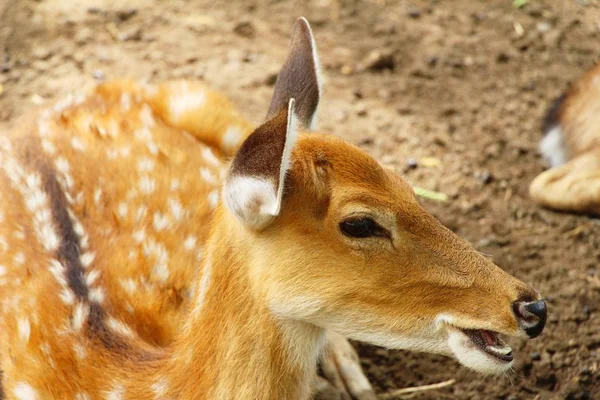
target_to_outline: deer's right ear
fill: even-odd
[[[267,117],[267,119],[271,118],[283,109],[287,108],[290,99],[294,99],[296,104],[296,114],[301,125],[306,129],[312,129],[315,123],[317,110],[321,94],[321,70],[315,43],[309,23],[304,17],[297,19],[294,25],[291,41],[289,54],[277,78]]]
[[[291,153],[296,140],[298,123],[294,111],[294,99],[289,99],[288,107],[282,110],[258,128],[247,138],[238,151],[232,162],[223,190],[224,201],[229,210],[241,220],[247,227],[257,230],[263,229],[279,214],[283,198],[283,192],[286,174],[290,166]]]

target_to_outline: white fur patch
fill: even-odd
[[[157,400],[164,398],[164,397],[167,393],[168,389],[168,383],[166,377],[162,377],[152,384],[151,388],[154,393]]]
[[[203,180],[212,185],[215,186],[219,184],[217,177],[207,168],[202,167],[201,169],[200,167],[200,175]]]
[[[131,328],[124,324],[123,322],[111,317],[109,317],[107,321],[108,327],[115,332],[124,336],[130,337],[134,337],[135,335]]]
[[[248,226],[254,229],[260,229],[266,226],[279,214],[282,201],[285,176],[290,166],[291,160],[291,153],[297,138],[297,130],[298,122],[294,112],[294,99],[290,99],[288,110],[287,133],[278,177],[272,177],[278,180],[277,191],[274,183],[262,178],[251,176],[239,175],[229,178],[223,189],[223,197],[228,209]]]
[[[122,385],[118,384],[113,386],[112,390],[109,391],[106,395],[106,400],[122,400],[124,399],[125,389]]]
[[[276,216],[279,209],[277,202],[277,196],[274,185],[266,180],[252,177],[239,176],[235,177],[224,186],[223,191],[225,202],[229,210],[251,228],[259,229],[267,225]]]
[[[202,276],[199,287],[195,305],[194,308],[193,313],[197,315],[200,313],[204,304],[205,298],[212,279],[212,265],[210,257],[207,257],[204,268],[202,272]]]
[[[211,149],[207,147],[202,150],[202,157],[204,161],[208,164],[212,166],[217,167],[221,164],[219,160]]]
[[[214,189],[208,194],[208,198],[209,206],[214,209],[217,205],[219,201],[219,192],[217,189]]]
[[[169,107],[172,120],[176,122],[180,119],[183,114],[194,110],[202,106],[206,101],[206,94],[201,90],[190,91],[186,83],[184,82],[179,85],[178,90],[175,90],[173,94],[170,95],[169,100]]]
[[[83,303],[78,303],[75,308],[72,316],[71,325],[73,330],[77,332],[81,330],[83,326],[87,321],[88,316],[90,311],[89,306]]]
[[[77,393],[75,397],[75,400],[91,400],[91,399],[90,395],[84,392],[79,392],[81,393]]]
[[[19,318],[17,322],[19,335],[20,340],[25,343],[28,343],[29,341],[30,336],[31,332],[31,327],[29,319],[26,317],[22,317],[24,318]]]
[[[191,235],[189,236],[188,236],[184,242],[184,249],[190,251],[194,249],[196,245],[197,239],[195,236]]]
[[[23,382],[18,382],[13,389],[13,393],[17,400],[36,400],[39,398],[36,390],[32,386],[28,384]]]
[[[236,149],[239,145],[242,137],[242,131],[236,126],[229,126],[223,135],[221,139],[221,145],[222,149],[226,150],[232,150]]]
[[[563,134],[560,126],[556,126],[548,131],[540,143],[539,149],[544,159],[552,168],[566,163],[568,159],[563,144]]]

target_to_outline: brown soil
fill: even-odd
[[[508,1],[313,0],[307,3],[284,0],[215,1],[113,0],[0,0],[0,44],[5,52],[0,54],[0,129],[9,128],[16,118],[37,104],[49,104],[69,92],[105,78],[126,77],[154,80],[179,77],[204,79],[230,96],[251,119],[258,122],[266,111],[275,75],[284,57],[293,20],[301,14],[311,20],[328,80],[321,115],[321,127],[360,145],[385,164],[403,172],[412,184],[450,194],[450,202],[425,201],[427,207],[454,231],[463,236],[502,267],[547,295],[551,315],[544,335],[530,342],[511,340],[519,358],[514,373],[501,378],[485,378],[469,372],[448,357],[385,350],[358,344],[363,364],[378,392],[456,378],[457,382],[449,388],[417,395],[417,399],[600,399],[600,225],[588,217],[559,214],[538,208],[527,196],[528,183],[544,168],[536,150],[544,110],[569,82],[597,61],[600,38],[600,6],[596,0],[534,1],[519,10]]]

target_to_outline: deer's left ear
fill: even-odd
[[[295,99],[296,105],[296,114],[301,125],[307,130],[314,129],[317,111],[321,95],[322,87],[321,69],[316,46],[309,23],[305,18],[301,17],[295,21],[288,56],[277,78],[267,117],[268,119],[288,106],[289,99]]]
[[[290,160],[292,149],[296,140],[298,122],[294,112],[294,99],[290,99],[287,108],[283,109],[254,131],[241,146],[233,160],[223,190],[224,201],[229,210],[235,215],[249,228],[259,230],[264,228],[279,214],[282,202],[286,173],[290,166]]]

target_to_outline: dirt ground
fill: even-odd
[[[148,0],[0,0],[0,86],[0,129],[9,128],[16,118],[35,106],[47,104],[99,80],[120,77],[155,80],[179,77],[203,79],[230,96],[250,119],[259,122],[267,108],[276,72],[284,59],[293,20],[302,14],[312,22],[327,80],[320,118],[321,128],[359,144],[385,164],[405,173],[411,184],[449,194],[449,202],[424,201],[428,209],[509,272],[538,288],[548,298],[550,315],[545,334],[533,341],[510,340],[518,356],[515,371],[505,377],[485,378],[460,367],[456,361],[440,356],[394,351],[357,344],[368,376],[380,394],[396,388],[434,383],[456,378],[454,386],[415,396],[420,399],[600,399],[600,227],[597,219],[556,213],[538,208],[527,196],[528,183],[544,168],[536,149],[545,107],[577,76],[600,59],[600,3],[596,0],[532,0],[520,9],[508,1],[313,0],[308,2],[281,0],[216,1]]]

